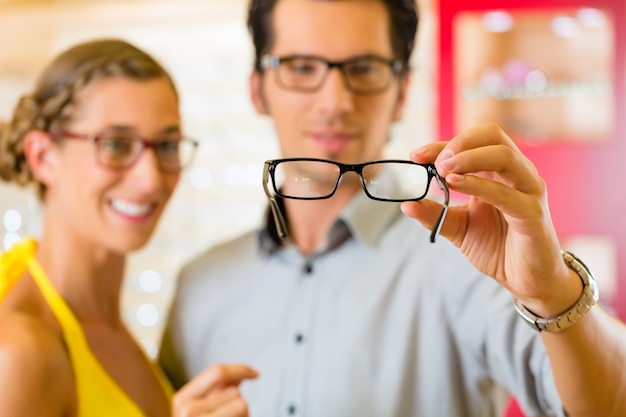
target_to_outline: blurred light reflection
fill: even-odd
[[[541,71],[537,70],[533,70],[528,73],[526,77],[525,84],[528,89],[533,92],[543,92],[547,88],[548,82],[546,77]]]
[[[154,293],[159,291],[162,287],[163,280],[161,275],[157,271],[151,270],[147,270],[140,273],[138,280],[138,283],[141,290],[147,293]]]
[[[559,37],[564,38],[572,38],[577,36],[580,34],[581,30],[577,20],[571,17],[567,16],[556,16],[552,21],[551,27],[554,34]]]
[[[487,32],[502,33],[511,30],[514,24],[514,21],[510,13],[503,11],[492,11],[484,14],[482,21],[483,26]]]
[[[5,213],[3,221],[5,229],[9,232],[17,232],[21,228],[22,224],[22,216],[19,211],[12,209],[8,209]]]
[[[588,28],[598,28],[603,27],[607,25],[607,18],[604,12],[599,9],[593,8],[583,8],[578,11],[577,15],[578,19],[582,25]]]
[[[151,304],[141,304],[137,309],[135,315],[138,322],[141,326],[146,327],[151,327],[157,324],[159,320],[160,315],[158,309],[155,305]]]
[[[4,235],[3,244],[5,252],[6,250],[7,252],[10,248],[21,240],[21,238],[18,233],[10,232]]]

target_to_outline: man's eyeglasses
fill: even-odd
[[[359,176],[363,189],[368,197],[375,200],[392,202],[417,201],[427,196],[431,179],[435,178],[440,189],[444,192],[445,198],[442,209],[431,231],[430,241],[434,242],[447,212],[449,200],[449,192],[446,182],[437,172],[433,164],[420,164],[405,160],[380,160],[357,164],[344,164],[327,160],[312,158],[290,158],[264,161],[263,186],[270,203],[278,234],[282,238],[286,237],[286,224],[275,197],[303,200],[315,200],[331,198],[336,191],[344,174],[348,172],[354,172]],[[383,169],[391,171],[394,175],[379,175]]]
[[[260,64],[262,72],[273,68],[278,85],[285,88],[307,92],[317,91],[323,84],[331,68],[338,68],[343,76],[345,83],[349,90],[356,94],[365,95],[381,93],[389,86],[392,79],[402,71],[403,65],[400,60],[389,60],[378,56],[368,55],[355,57],[344,61],[330,61],[323,58],[314,56],[296,55],[281,57],[269,55],[262,55]]]
[[[113,169],[120,170],[128,168],[135,163],[146,148],[152,148],[157,158],[160,170],[165,173],[178,174],[186,165],[190,163],[199,143],[196,140],[182,136],[178,133],[152,140],[146,139],[132,132],[124,131],[106,131],[95,134],[80,134],[64,131],[54,131],[48,133],[55,139],[78,139],[92,141],[95,147],[96,159],[102,166]]]

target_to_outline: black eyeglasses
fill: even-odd
[[[275,197],[303,200],[316,200],[331,198],[336,191],[344,174],[348,172],[355,172],[359,177],[364,191],[368,197],[374,200],[391,202],[418,201],[427,196],[431,180],[435,178],[440,189],[444,192],[445,198],[442,209],[431,231],[430,241],[434,242],[446,216],[449,202],[449,192],[446,182],[437,172],[433,164],[420,164],[405,160],[380,160],[357,164],[345,164],[317,158],[290,158],[264,161],[263,186],[268,198],[277,229],[278,235],[282,238],[286,237],[286,224]],[[394,175],[380,175],[383,169],[391,171]]]
[[[262,55],[260,64],[262,72],[273,68],[278,85],[286,88],[306,92],[312,92],[318,90],[323,84],[330,70],[335,67],[340,70],[346,85],[353,93],[364,95],[376,94],[382,92],[389,86],[392,79],[402,71],[403,65],[399,59],[389,60],[378,56],[370,55],[359,56],[343,61],[330,61],[317,56],[295,55],[283,57],[268,55]]]
[[[53,131],[48,133],[55,139],[78,139],[91,141],[95,144],[96,160],[104,167],[119,170],[127,169],[135,163],[146,148],[153,148],[158,161],[159,168],[162,172],[174,174],[179,172],[190,163],[199,143],[193,139],[182,136],[178,133],[169,134],[157,139],[149,140],[129,131],[117,131],[111,130],[95,134],[81,134],[65,131]]]

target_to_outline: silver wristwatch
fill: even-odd
[[[592,306],[598,301],[599,295],[597,285],[592,273],[583,262],[570,252],[562,251],[563,258],[567,266],[578,274],[583,284],[583,291],[581,296],[570,308],[554,317],[548,319],[540,317],[534,314],[525,307],[516,299],[513,300],[514,307],[524,320],[536,331],[559,332],[571,326],[580,318],[589,311]]]

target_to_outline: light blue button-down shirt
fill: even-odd
[[[500,416],[508,391],[512,392],[530,415],[563,415],[545,350],[538,336],[516,314],[511,304],[511,295],[490,278],[480,274],[450,242],[440,237],[434,245],[429,242],[429,231],[400,212],[397,204],[376,202],[359,193],[345,210],[328,237],[326,249],[306,258],[292,245],[280,246],[268,233],[272,225],[206,251],[183,268],[160,356],[165,369],[179,384],[215,362],[247,363],[261,372],[259,379],[242,384],[242,393],[248,402],[251,417],[327,417],[348,416],[371,417],[467,417]]]

